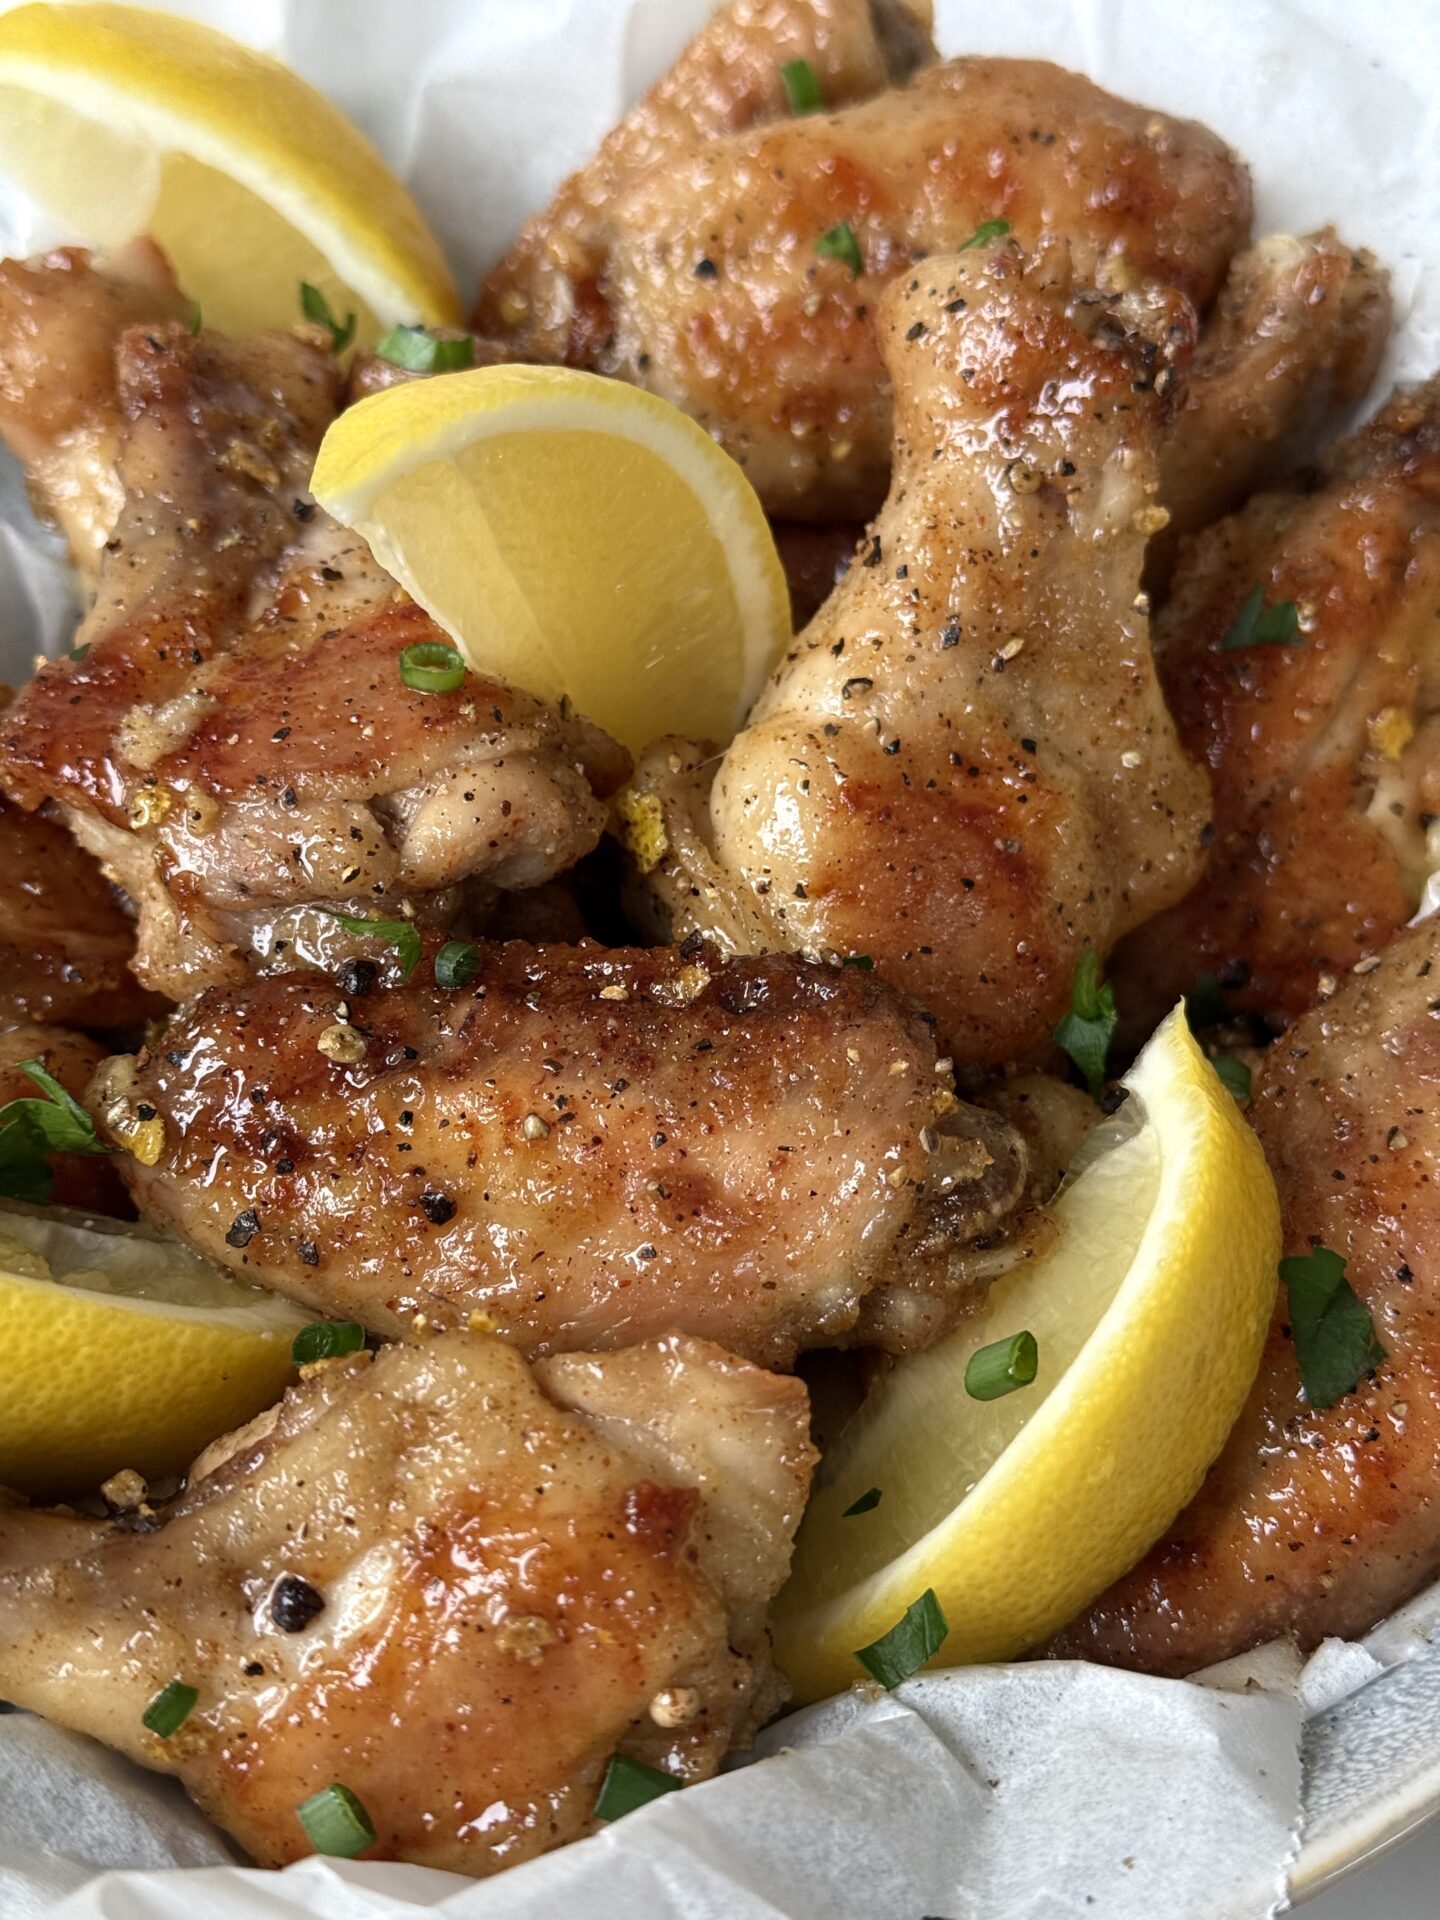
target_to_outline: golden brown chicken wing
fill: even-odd
[[[1440,380],[1394,398],[1368,426],[1334,449],[1319,480],[1261,496],[1184,547],[1171,599],[1156,619],[1156,658],[1183,743],[1211,769],[1216,834],[1202,880],[1180,905],[1142,926],[1115,956],[1119,1004],[1141,1031],[1202,973],[1218,975],[1230,1006],[1282,1026],[1382,946],[1411,915],[1434,859],[1430,829],[1440,810]]]
[[[970,1286],[969,1249],[1002,1228],[1024,1185],[1025,1153],[1003,1120],[956,1103],[927,1021],[861,969],[810,966],[786,956],[722,964],[711,951],[527,947],[515,942],[486,947],[480,971],[464,990],[435,987],[427,962],[409,988],[366,992],[352,967],[339,983],[298,973],[200,997],[173,1020],[152,1055],[113,1061],[92,1092],[93,1109],[130,1140],[141,1109],[159,1121],[153,1164],[125,1164],[141,1211],[248,1278],[380,1331],[481,1318],[530,1352],[619,1345],[673,1330],[706,1336],[768,1364],[788,1364],[800,1347],[856,1341],[902,1349],[932,1339],[961,1309]]]
[[[262,1865],[281,1865],[313,1850],[296,1809],[337,1783],[356,1795],[376,1834],[368,1854],[483,1876],[590,1831],[599,1783],[615,1750],[688,1781],[706,1776],[771,1713],[784,1695],[768,1655],[764,1610],[785,1572],[812,1465],[804,1390],[697,1341],[666,1341],[608,1356],[574,1355],[529,1369],[501,1340],[457,1334],[329,1363],[228,1443],[218,1443],[158,1526],[0,1509],[0,1694],[180,1778],[204,1811]],[[172,1682],[196,1689],[193,1709],[168,1739],[145,1728],[146,1708]]]
[[[364,544],[320,513],[306,490],[315,448],[338,403],[339,380],[327,346],[306,329],[237,341],[172,322],[113,332],[114,308],[88,291],[95,274],[76,260],[0,277],[0,368],[14,366],[38,305],[112,328],[121,510],[104,548],[95,601],[72,657],[43,666],[0,725],[0,779],[25,806],[59,801],[76,835],[118,875],[139,909],[138,975],[173,998],[260,965],[333,950],[346,936],[317,903],[366,914],[412,910],[444,923],[468,889],[535,885],[561,870],[597,842],[605,818],[597,796],[622,778],[628,760],[600,731],[480,674],[448,693],[413,692],[400,677],[406,647],[444,637],[377,567]],[[43,413],[45,361],[38,356],[32,390],[12,417],[29,421]],[[20,446],[9,416],[0,427]]]
[[[0,1021],[0,1105],[14,1100],[45,1098],[37,1084],[21,1069],[21,1062],[38,1062],[75,1100],[82,1100],[91,1077],[105,1055],[105,1049],[89,1037],[60,1028],[19,1022]],[[132,1211],[112,1157],[58,1151],[45,1157],[53,1175],[53,1203],[92,1212],[128,1216]]]
[[[921,70],[909,85],[831,112],[788,118],[717,136],[667,140],[660,159],[579,176],[489,278],[480,300],[476,324],[521,357],[592,367],[646,386],[694,414],[743,465],[770,512],[803,520],[862,518],[881,504],[890,462],[890,396],[873,323],[882,290],[921,258],[962,248],[985,222],[1003,220],[1029,252],[1058,237],[1084,281],[1126,287],[1152,275],[1208,304],[1249,227],[1250,197],[1246,169],[1205,129],[1112,98],[1081,77],[1037,61],[961,59]]]
[[[1440,1388],[1440,922],[1433,919],[1395,940],[1370,972],[1350,980],[1334,1000],[1306,1015],[1269,1051],[1252,1112],[1279,1189],[1287,1254],[1302,1255],[1320,1243],[1346,1259],[1346,1278],[1368,1308],[1386,1357],[1372,1376],[1323,1412],[1303,1399],[1284,1292],[1251,1400],[1198,1497],[1154,1550],[1060,1638],[1053,1650],[1166,1673],[1184,1673],[1289,1632],[1307,1649],[1326,1636],[1360,1634],[1440,1572]]]
[[[1134,605],[1153,506],[1166,354],[1185,345],[1187,308],[1104,302],[1027,272],[1010,250],[930,260],[884,297],[878,326],[896,397],[896,461],[891,496],[841,585],[786,655],[740,736],[718,763],[664,741],[647,756],[626,811],[648,886],[674,930],[707,929],[741,951],[773,946],[864,955],[937,1015],[944,1043],[965,1063],[991,1065],[1043,1048],[1068,996],[1076,961],[1181,896],[1197,875],[1208,800],[1203,773],[1182,756],[1153,671],[1146,620]]]

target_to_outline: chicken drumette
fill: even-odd
[[[410,987],[368,990],[352,967],[341,983],[299,973],[203,995],[175,1018],[150,1054],[112,1061],[92,1090],[93,1110],[143,1157],[124,1163],[142,1212],[246,1277],[384,1333],[481,1319],[530,1352],[623,1344],[673,1330],[710,1337],[767,1364],[789,1364],[799,1347],[860,1341],[902,1349],[933,1339],[962,1309],[972,1284],[974,1246],[1001,1232],[1025,1185],[1025,1150],[1004,1120],[956,1102],[927,1021],[862,969],[813,966],[786,956],[723,963],[697,942],[689,953],[510,944],[487,947],[480,972],[463,991],[432,985],[428,962]]]
[[[782,661],[744,731],[718,763],[673,741],[651,750],[623,811],[660,918],[678,932],[706,928],[739,950],[782,947],[865,955],[936,1014],[944,1043],[964,1062],[989,1066],[1045,1045],[1085,947],[1100,949],[1184,894],[1198,874],[1209,801],[1203,772],[1183,757],[1155,678],[1146,619],[1135,605],[1146,540],[1160,513],[1153,500],[1169,358],[1189,340],[1189,303],[1075,293],[1008,249],[929,260],[884,297],[877,324],[896,393],[896,456],[891,495],[844,580]]]
[[[0,779],[24,806],[57,803],[74,832],[121,880],[139,909],[139,977],[173,996],[304,955],[333,953],[345,934],[317,905],[366,914],[407,909],[444,923],[470,891],[540,884],[594,845],[604,820],[598,797],[624,775],[625,755],[597,729],[476,673],[454,693],[413,692],[400,677],[405,648],[444,637],[375,565],[366,547],[318,511],[307,491],[313,452],[339,401],[339,377],[326,344],[304,329],[234,341],[163,317],[163,289],[151,324],[129,325],[139,296],[73,253],[0,268],[0,432],[28,461],[43,505],[61,515],[83,495],[92,504],[79,518],[104,536],[93,604],[74,655],[42,667],[0,724]],[[46,338],[85,342],[91,376],[106,360],[92,329],[109,345],[110,397],[87,388],[85,434],[75,441],[50,399],[57,368],[43,349]],[[117,449],[107,483],[96,449]]]
[[[99,1522],[11,1508],[0,1510],[0,1695],[179,1777],[202,1808],[261,1865],[280,1865],[312,1850],[296,1808],[337,1783],[356,1795],[377,1833],[371,1855],[483,1876],[586,1833],[609,1756],[616,1751],[689,1780],[705,1777],[776,1708],[784,1692],[769,1658],[764,1610],[784,1576],[812,1465],[805,1390],[698,1341],[670,1340],[602,1356],[577,1354],[527,1367],[509,1347],[487,1335],[456,1335],[332,1362],[199,1462],[188,1489],[157,1522]],[[141,1716],[172,1681],[196,1689],[194,1708],[168,1739],[147,1731]]]

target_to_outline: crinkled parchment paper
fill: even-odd
[[[88,1920],[340,1920],[434,1912],[462,1920],[546,1920],[582,1903],[586,1920],[922,1920],[1058,1920],[1252,1920],[1279,1901],[1298,1813],[1300,1720],[1431,1635],[1440,1607],[1431,1594],[1359,1647],[1323,1649],[1301,1679],[1278,1649],[1212,1688],[1068,1664],[989,1668],[921,1678],[891,1696],[859,1691],[773,1727],[757,1763],[642,1810],[587,1841],[485,1884],[401,1866],[308,1861],[277,1876],[244,1869],[176,1788],[88,1742],[20,1715],[0,1717],[0,1915]],[[1337,222],[1346,238],[1377,250],[1395,273],[1402,325],[1384,378],[1415,377],[1440,365],[1440,264],[1425,229],[1440,201],[1440,11],[1427,0],[1187,0],[937,1],[941,49],[1047,55],[1159,108],[1200,117],[1230,139],[1254,165],[1261,231]],[[462,289],[682,44],[707,11],[707,0],[176,0],[176,6],[281,53],[359,119],[410,183],[451,253]],[[0,631],[14,678],[38,646],[59,644],[71,614],[64,571],[26,517],[14,471],[0,468]],[[13,253],[56,239],[0,188],[0,248]]]

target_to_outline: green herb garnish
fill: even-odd
[[[455,691],[463,685],[466,669],[463,657],[456,648],[441,642],[420,642],[407,647],[399,655],[401,680],[407,688],[424,693],[446,693]]]
[[[142,1715],[142,1725],[162,1739],[170,1739],[186,1721],[198,1701],[198,1689],[177,1680],[169,1683],[152,1699]]]
[[[411,921],[404,919],[375,919],[347,914],[331,908],[320,908],[321,912],[334,919],[356,937],[371,937],[385,940],[395,948],[401,963],[403,981],[408,981],[421,956],[421,940],[417,929]]]
[[[19,1063],[20,1069],[47,1097],[19,1097],[0,1106],[0,1197],[38,1204],[48,1203],[53,1193],[54,1177],[46,1156],[59,1151],[91,1155],[107,1154],[115,1150],[97,1138],[94,1125],[84,1108],[48,1073],[39,1059],[30,1059]]]
[[[292,1358],[297,1365],[308,1365],[323,1359],[338,1357],[362,1349],[365,1343],[365,1332],[360,1324],[352,1322],[311,1323],[297,1333],[292,1344]]]
[[[797,115],[806,115],[820,110],[822,101],[818,80],[810,63],[804,59],[797,59],[783,64],[779,69],[782,86],[791,112]]]
[[[1003,218],[993,218],[982,223],[969,238],[960,245],[959,251],[975,249],[986,245],[994,240],[1008,235],[1011,231],[1011,223]]]
[[[1316,1411],[1328,1408],[1356,1388],[1362,1376],[1373,1371],[1387,1355],[1375,1334],[1370,1314],[1345,1278],[1346,1259],[1323,1245],[1315,1245],[1308,1254],[1283,1258],[1278,1271],[1287,1291],[1290,1323],[1306,1399]]]
[[[201,304],[197,301],[193,301],[191,307],[188,322],[188,330],[191,335],[198,335],[202,325],[202,315]]]
[[[882,1498],[882,1489],[872,1487],[865,1492],[843,1511],[841,1517],[854,1517],[873,1510],[879,1505]]]
[[[865,268],[855,232],[851,224],[842,221],[821,236],[815,243],[815,252],[823,257],[837,259],[849,268],[852,279],[860,276]]]
[[[434,970],[436,981],[443,988],[450,989],[463,987],[471,981],[479,970],[482,958],[480,948],[473,943],[461,940],[446,941],[436,955]]]
[[[983,1401],[995,1400],[1034,1382],[1038,1369],[1038,1345],[1032,1333],[1023,1331],[1007,1339],[993,1343],[976,1351],[967,1363],[964,1379],[965,1390],[969,1397]]]
[[[1054,1041],[1067,1053],[1085,1079],[1092,1097],[1098,1098],[1104,1083],[1106,1058],[1119,1021],[1112,988],[1099,980],[1100,960],[1098,951],[1090,947],[1082,954],[1073,979],[1070,1009],[1053,1032]]]
[[[1242,1105],[1248,1103],[1252,1096],[1253,1078],[1251,1069],[1242,1061],[1230,1055],[1217,1055],[1211,1063],[1217,1075],[1227,1090]]]
[[[1291,600],[1266,605],[1261,585],[1256,584],[1220,642],[1220,650],[1239,650],[1258,645],[1278,645],[1303,644],[1295,601]]]
[[[405,370],[421,373],[435,373],[472,368],[475,364],[474,337],[468,333],[452,338],[438,338],[425,326],[400,324],[389,329],[379,341],[375,350],[379,357]]]
[[[332,342],[332,351],[337,355],[344,352],[354,339],[357,326],[357,314],[351,310],[342,326],[336,321],[325,295],[311,284],[302,282],[299,287],[302,310],[306,318],[328,329]]]
[[[347,1786],[335,1783],[308,1798],[295,1811],[317,1854],[343,1858],[353,1858],[376,1841],[375,1829],[360,1800]]]
[[[660,1797],[681,1787],[684,1783],[673,1775],[616,1752],[609,1761],[594,1808],[594,1817],[607,1821],[615,1820]]]
[[[855,1657],[886,1690],[891,1690],[915,1673],[939,1650],[948,1632],[947,1622],[933,1589],[927,1589],[906,1611],[899,1622],[876,1641],[857,1651]]]

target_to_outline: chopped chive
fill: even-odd
[[[198,335],[202,325],[202,311],[199,301],[193,301],[191,307],[188,322],[188,331],[193,335]]]
[[[867,971],[873,971],[875,962],[871,956],[862,954],[852,954],[842,958],[841,965]]]
[[[439,951],[434,962],[434,971],[437,984],[446,989],[462,988],[473,979],[481,965],[481,950],[473,943],[461,940],[446,941]]]
[[[198,1689],[175,1679],[167,1684],[151,1701],[142,1715],[142,1724],[161,1739],[170,1739],[186,1721],[198,1701]]]
[[[673,1775],[616,1752],[609,1761],[594,1808],[594,1817],[607,1821],[615,1820],[664,1795],[682,1787],[684,1783]]]
[[[1106,1059],[1118,1022],[1113,989],[1099,979],[1100,960],[1098,951],[1090,947],[1082,953],[1074,975],[1070,1009],[1054,1030],[1053,1038],[1079,1069],[1093,1098],[1098,1098],[1104,1084]]]
[[[984,1401],[995,1400],[1034,1382],[1038,1369],[1038,1345],[1032,1333],[1023,1331],[1007,1339],[993,1343],[976,1351],[968,1361],[964,1378],[965,1392],[973,1399]]]
[[[823,104],[818,81],[813,68],[807,60],[801,58],[782,64],[779,71],[788,106],[794,115],[806,115],[820,110]]]
[[[1296,604],[1291,600],[1266,605],[1261,585],[1257,584],[1252,589],[1220,643],[1220,651],[1238,650],[1260,645],[1282,645],[1303,644]]]
[[[865,267],[855,232],[850,223],[842,221],[822,235],[815,243],[815,252],[823,257],[837,259],[849,268],[852,279],[860,276]]]
[[[401,680],[411,690],[429,694],[454,692],[463,685],[466,669],[463,657],[455,647],[443,642],[421,642],[405,648],[399,655]]]
[[[468,333],[452,338],[438,338],[425,326],[400,324],[389,329],[379,341],[375,350],[379,357],[405,370],[423,373],[434,373],[472,368],[475,364],[474,337]]]
[[[98,1137],[89,1115],[45,1068],[39,1059],[32,1058],[19,1063],[20,1069],[41,1091],[46,1098],[21,1097],[0,1105],[0,1197],[37,1204],[49,1202],[55,1180],[47,1156],[58,1151],[97,1156],[115,1151]]]
[[[402,968],[402,980],[408,981],[420,959],[422,950],[419,932],[411,921],[403,919],[372,919],[364,916],[350,915],[335,909],[321,908],[321,912],[334,919],[356,937],[372,937],[385,940],[396,949]]]
[[[1219,1055],[1214,1057],[1211,1063],[1217,1075],[1228,1092],[1242,1105],[1248,1103],[1252,1096],[1253,1080],[1251,1069],[1242,1061],[1230,1055]]]
[[[987,245],[994,240],[1008,235],[1011,231],[1011,223],[1003,218],[993,218],[982,223],[969,238],[960,245],[959,251],[971,250]]]
[[[343,1858],[353,1858],[376,1841],[375,1829],[363,1805],[351,1789],[336,1782],[306,1799],[295,1811],[317,1854]]]
[[[919,1670],[941,1648],[948,1631],[948,1624],[933,1589],[927,1589],[906,1611],[898,1623],[873,1643],[857,1651],[855,1657],[883,1687],[890,1691]]]
[[[880,1504],[882,1493],[881,1489],[872,1486],[843,1511],[841,1517],[854,1517],[873,1510]]]
[[[360,1324],[353,1322],[322,1322],[309,1325],[299,1331],[292,1342],[292,1358],[297,1365],[308,1365],[320,1360],[341,1356],[361,1349],[365,1343],[365,1332]]]
[[[1326,1409],[1355,1389],[1363,1375],[1373,1372],[1386,1357],[1386,1351],[1375,1334],[1371,1315],[1345,1278],[1346,1259],[1323,1245],[1314,1245],[1308,1254],[1286,1257],[1279,1262],[1279,1275],[1286,1286],[1292,1335],[1306,1400],[1317,1411]]]
[[[300,285],[300,299],[303,313],[307,319],[326,328],[331,336],[333,352],[337,355],[345,351],[354,339],[357,326],[357,314],[351,310],[342,326],[336,321],[325,295],[319,289],[303,281]]]
[[[82,662],[89,654],[92,643],[83,643],[71,649],[70,658]]]

